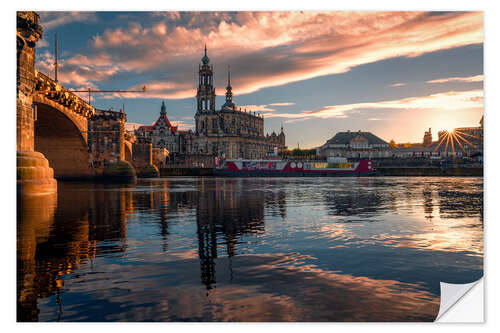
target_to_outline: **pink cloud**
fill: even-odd
[[[133,131],[139,127],[145,125],[141,123],[136,123],[126,122],[125,125],[125,129],[128,131]]]
[[[272,103],[268,104],[270,106],[288,106],[295,105],[295,103],[293,102],[280,102],[276,103]]]
[[[460,91],[462,92],[451,91],[424,96],[413,97],[396,100],[363,103],[359,103],[325,106],[316,110],[303,111],[300,113],[268,113],[264,116],[271,118],[287,118],[296,120],[296,121],[314,118],[328,119],[329,118],[347,118],[349,113],[367,109],[387,109],[412,110],[416,111],[421,110],[434,110],[438,111],[449,110],[456,111],[460,110],[483,109],[483,90],[472,90],[470,91]]]
[[[232,81],[235,94],[248,94],[267,87],[277,86],[320,76],[347,72],[353,67],[394,57],[413,57],[424,53],[483,42],[483,12],[454,13],[435,15],[419,12],[240,12],[234,15],[224,12],[180,13],[169,14],[153,16],[161,21],[148,22],[148,27],[133,21],[126,27],[107,29],[101,34],[94,37],[87,55],[76,55],[67,60],[68,64],[80,65],[84,68],[79,73],[81,82],[109,78],[118,73],[129,72],[133,73],[170,74],[170,78],[154,79],[149,83],[140,83],[151,86],[150,96],[177,99],[193,97],[196,83],[195,75],[204,43],[208,44],[210,57],[216,68],[216,74],[220,75],[218,69],[230,63],[234,71]],[[186,24],[167,25],[172,21],[188,20]],[[100,73],[101,77],[93,75],[93,70]]]
[[[51,12],[47,11],[41,11],[37,13],[40,15],[40,20],[44,30],[48,30],[64,25],[75,22],[95,22],[97,18],[94,12],[80,12],[72,11],[74,12],[60,11],[55,11]]]
[[[272,112],[277,110],[273,107],[279,106],[277,107],[284,106],[288,106],[295,105],[295,103],[291,102],[279,102],[275,103],[266,104],[258,105],[244,105],[238,106],[242,109],[244,109],[253,112]]]
[[[391,87],[397,87],[404,86],[407,84],[405,83],[395,83],[388,86]]]
[[[457,77],[445,78],[427,81],[426,83],[438,83],[457,82],[480,82],[484,81],[484,75],[475,75],[477,76],[463,77]]]

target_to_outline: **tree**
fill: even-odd
[[[389,147],[392,148],[397,148],[398,146],[395,141],[394,139],[391,139],[389,143]]]

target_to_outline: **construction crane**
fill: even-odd
[[[92,90],[90,87],[86,90],[67,90],[68,92],[77,93],[88,93],[88,99],[89,97],[88,103],[91,104],[91,93],[127,93],[142,92],[146,92],[146,85],[142,86],[141,90]]]

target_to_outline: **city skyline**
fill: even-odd
[[[338,131],[351,130],[371,131],[387,141],[393,139],[399,142],[421,142],[425,129],[432,128],[435,141],[438,130],[477,125],[483,113],[483,13],[477,12],[163,12],[40,12],[44,35],[37,45],[37,68],[53,77],[54,32],[59,36],[59,81],[69,88],[126,89],[147,86],[147,94],[93,95],[95,107],[121,109],[124,102],[128,122],[149,125],[157,119],[162,100],[166,101],[168,118],[183,129],[192,129],[196,104],[197,69],[206,43],[209,57],[215,68],[216,107],[222,107],[227,76],[227,66],[231,65],[231,81],[237,106],[263,114],[265,118],[265,132],[277,131],[284,124],[288,147],[310,148],[321,145]]]

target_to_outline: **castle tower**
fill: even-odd
[[[205,44],[205,53],[201,60],[202,60],[202,64],[199,65],[199,84],[197,92],[197,112],[215,111],[215,89],[213,85],[213,65],[210,65],[210,60],[207,55],[207,49]]]

